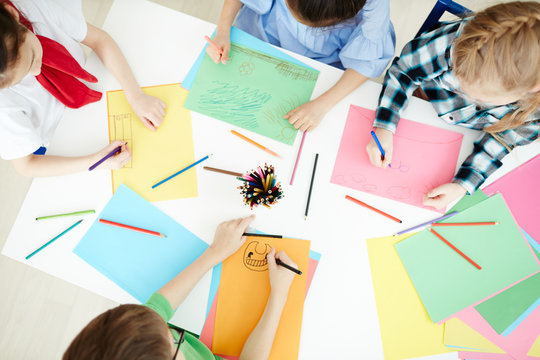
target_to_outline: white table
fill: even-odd
[[[275,164],[277,178],[282,181],[286,197],[271,210],[260,208],[252,211],[258,215],[253,226],[262,231],[312,240],[312,249],[322,253],[322,258],[305,304],[300,359],[342,359],[347,358],[382,359],[383,355],[365,238],[388,235],[439,214],[332,184],[330,178],[350,103],[375,110],[381,85],[368,82],[335,107],[315,131],[307,135],[294,186],[288,186],[300,135],[293,148],[256,134],[249,134],[283,156],[279,161],[232,136],[229,132],[231,125],[192,112],[195,158],[212,152],[214,156],[206,165],[243,172],[266,162]],[[34,217],[44,214],[91,208],[99,212],[111,196],[111,179],[109,171],[96,171],[67,176],[34,180],[3,250],[5,255],[118,302],[136,302],[132,297],[71,252],[96,217],[90,215],[82,224],[30,261],[23,260],[28,252],[73,222],[71,218],[35,223]],[[116,0],[103,27],[119,44],[142,86],[181,82],[205,44],[202,36],[213,33],[214,25],[144,0]],[[199,197],[158,203],[156,205],[209,244],[217,224],[224,220],[253,213],[242,204],[234,177],[207,172],[199,168],[197,172]],[[50,154],[85,154],[96,151],[108,143],[106,99],[78,110],[66,112],[49,150]],[[446,124],[439,119],[429,103],[413,98],[402,117],[465,133],[458,164],[470,153],[477,132]],[[209,282],[208,274],[175,316],[175,322],[197,331],[203,323]],[[341,71],[309,59],[294,55],[309,65],[321,71],[314,93],[317,97],[332,85],[341,75]],[[507,158],[503,167],[492,177],[491,181],[540,152],[540,145],[536,143],[519,149]],[[92,53],[85,67],[100,79],[97,87],[103,91],[119,89],[119,85]],[[404,220],[404,224],[398,225],[344,200],[344,194],[355,195],[378,207],[392,210],[392,214]],[[303,214],[315,152],[320,154],[309,219],[304,221]],[[456,353],[430,357],[456,359]]]

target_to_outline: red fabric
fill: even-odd
[[[68,107],[73,108],[78,108],[101,99],[102,93],[91,89],[77,79],[80,79],[94,83],[98,80],[92,75],[83,69],[63,45],[49,38],[38,35],[36,35],[43,49],[43,54],[41,72],[36,78],[40,84],[58,100]],[[4,0],[4,2],[10,5],[18,11],[20,23],[27,27],[30,31],[34,32],[32,25],[9,0]]]

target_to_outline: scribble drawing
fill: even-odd
[[[366,176],[360,173],[352,173],[351,176],[352,180],[357,183],[362,183],[367,181]]]
[[[266,103],[272,99],[272,95],[261,90],[243,87],[225,82],[215,80],[211,89],[201,96],[199,100],[199,106],[202,112],[212,117],[223,119],[233,122],[238,125],[248,129],[255,129],[259,127],[257,118],[257,114],[263,107]]]
[[[231,52],[239,52],[254,57],[271,64],[275,65],[275,69],[284,76],[296,80],[316,81],[318,77],[318,72],[314,70],[271,56],[237,44],[232,43],[231,46]]]
[[[378,187],[374,184],[365,184],[362,186],[362,190],[366,192],[375,193],[377,191]]]
[[[341,184],[345,183],[345,176],[343,175],[336,175],[333,180],[333,182]]]
[[[133,153],[134,149],[133,135],[132,126],[133,117],[131,113],[122,113],[124,114],[109,115],[109,124],[112,124],[113,128],[113,133],[111,137],[114,140],[120,140],[126,142],[131,152]],[[133,156],[129,162],[123,167],[129,168],[133,168]]]
[[[240,75],[245,76],[251,75],[254,71],[255,70],[255,66],[251,60],[247,61],[246,61],[239,65],[238,69],[240,74]]]
[[[409,199],[411,196],[411,191],[409,187],[403,186],[392,186],[387,189],[387,190],[386,194],[390,197],[397,200],[402,200]]]
[[[251,241],[247,246],[244,252],[243,261],[246,268],[253,271],[265,271],[268,269],[268,265],[266,256],[270,252],[271,248],[270,244],[264,243],[260,243],[257,241]]]
[[[299,97],[295,94],[292,98],[288,99],[284,99],[278,104],[272,108],[268,108],[263,111],[262,115],[262,119],[267,123],[272,126],[276,126],[280,129],[279,134],[276,139],[280,141],[287,142],[293,141],[298,131],[285,119],[282,117],[290,111],[296,108],[302,104]]]
[[[389,165],[389,168],[393,170],[397,170],[404,173],[407,172],[409,172],[409,166],[401,162],[403,161],[399,160],[399,162],[395,161],[391,162],[393,163]]]

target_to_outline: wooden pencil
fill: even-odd
[[[318,159],[319,154],[317,153],[316,152],[311,180],[308,195],[307,202],[306,206],[304,219],[307,220],[307,218],[309,210],[310,202],[313,186],[316,170]]]
[[[231,175],[238,177],[242,177],[242,175],[244,174],[231,171],[220,169],[212,167],[204,166],[203,169],[210,171],[224,174]]]

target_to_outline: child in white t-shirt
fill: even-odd
[[[81,43],[90,47],[120,83],[134,112],[150,130],[155,130],[161,123],[165,114],[165,105],[160,99],[144,94],[138,85],[124,57],[114,40],[104,31],[86,23],[82,13],[72,14],[53,1],[27,0],[2,0],[0,6],[0,157],[11,162],[16,170],[23,175],[33,177],[62,175],[86,170],[100,159],[123,143],[116,141],[94,154],[77,157],[39,155],[49,144],[66,106],[73,108],[78,108],[101,98],[101,93],[89,89],[80,79],[93,82],[98,80],[81,68],[80,64],[84,64],[85,58]],[[131,154],[124,145],[120,152],[100,165],[101,169],[119,169],[130,160]]]

